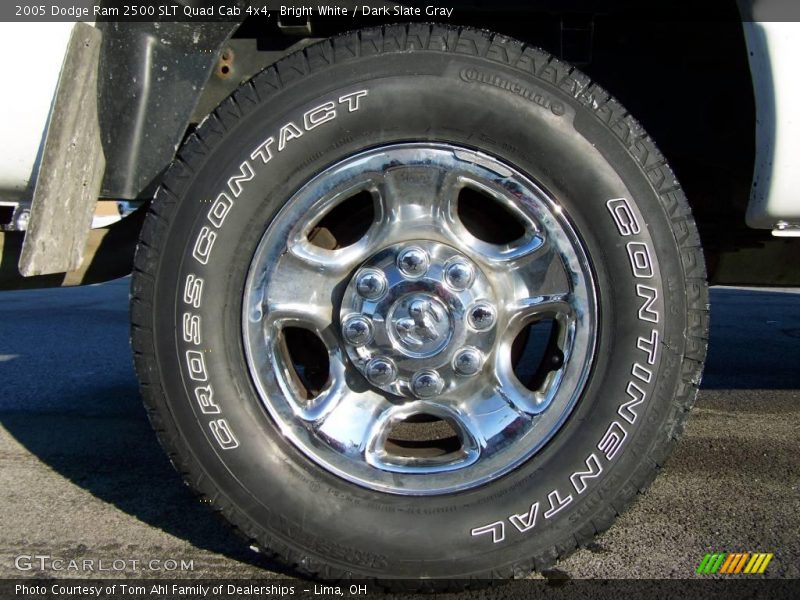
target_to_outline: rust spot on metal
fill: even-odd
[[[215,69],[215,75],[221,79],[227,79],[231,77],[233,73],[233,65],[235,58],[235,54],[231,47],[226,47],[221,52],[219,60]]]

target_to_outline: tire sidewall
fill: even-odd
[[[171,418],[198,463],[251,529],[347,571],[388,576],[459,576],[510,563],[564,543],[572,532],[588,526],[626,487],[653,445],[667,438],[686,321],[686,302],[680,258],[669,221],[647,174],[605,123],[573,97],[541,81],[479,59],[433,53],[363,58],[358,66],[336,66],[296,82],[261,103],[228,128],[187,183],[169,228],[158,273],[154,307],[156,351]],[[389,143],[426,140],[444,142],[481,150],[515,166],[543,186],[560,203],[586,247],[598,292],[599,334],[592,374],[582,397],[559,432],[539,453],[513,472],[479,488],[442,496],[410,497],[376,492],[348,483],[316,465],[286,441],[263,407],[249,376],[242,340],[242,295],[250,261],[268,224],[295,191],[321,170],[361,150]],[[304,115],[327,102],[336,105],[336,117],[308,131],[304,127]],[[269,136],[275,139],[269,162],[250,158]],[[277,150],[281,132],[290,122],[302,133]],[[214,210],[222,193],[230,203],[221,226]],[[252,179],[231,186],[230,179],[242,174],[245,161],[252,167]],[[338,99],[365,90],[355,110]],[[219,412],[204,411],[199,398],[211,394]],[[186,316],[199,318],[198,335],[187,335]],[[207,256],[197,250],[210,233],[216,235]],[[623,405],[639,394],[643,401],[625,411]],[[189,293],[202,280],[201,300]],[[675,350],[663,352],[663,341]]]

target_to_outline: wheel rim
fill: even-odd
[[[339,476],[370,489],[399,494],[427,495],[452,492],[480,485],[503,475],[534,455],[561,427],[583,391],[591,368],[597,335],[596,296],[588,258],[562,207],[539,186],[513,167],[485,154],[449,144],[395,144],[362,152],[324,170],[293,195],[266,230],[250,265],[243,303],[243,330],[248,366],[262,403],[287,439],[312,461]],[[357,195],[367,194],[372,211],[362,235],[345,247],[322,247],[313,240],[327,214]],[[485,238],[471,228],[458,207],[465,189],[481,195],[492,212],[506,211],[519,225],[520,235],[511,240]],[[533,384],[523,384],[518,349],[538,339],[531,329],[546,321],[550,327]],[[308,384],[308,366],[296,360],[310,345],[302,342],[295,352],[288,341],[295,329],[312,333],[318,340],[321,368],[316,387]],[[436,440],[403,439],[398,432],[416,425]]]

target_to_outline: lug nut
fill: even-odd
[[[393,362],[389,358],[377,357],[369,361],[366,366],[365,371],[367,377],[369,381],[378,386],[383,386],[392,383],[396,377],[396,369]]]
[[[346,341],[357,346],[361,346],[369,343],[372,339],[373,333],[371,321],[365,317],[360,315],[355,315],[347,318],[344,323],[343,328],[343,335]]]
[[[461,260],[457,260],[452,262],[445,270],[445,281],[454,291],[462,291],[469,287],[472,283],[474,278],[474,270],[471,265]]]
[[[440,394],[444,386],[444,382],[436,371],[424,370],[426,371],[420,371],[414,374],[411,380],[411,389],[415,395],[421,398],[428,398]]]
[[[453,361],[453,368],[459,375],[470,376],[477,374],[481,368],[483,360],[482,354],[475,348],[468,347],[460,350],[455,354]]]
[[[419,278],[427,272],[429,264],[429,260],[425,251],[418,247],[411,247],[402,251],[399,255],[397,261],[397,266],[403,274],[410,278]]]
[[[470,309],[468,317],[469,324],[475,329],[479,331],[484,331],[489,329],[494,325],[496,318],[496,313],[494,307],[487,303],[478,303]]]
[[[357,276],[356,288],[359,294],[364,298],[370,300],[375,300],[383,296],[387,289],[387,282],[383,273],[373,269],[366,269]]]

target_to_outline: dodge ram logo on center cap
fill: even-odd
[[[424,297],[416,297],[406,304],[408,317],[395,318],[394,327],[400,340],[406,345],[419,348],[427,345],[431,342],[437,342],[450,328],[449,320],[440,306]]]

